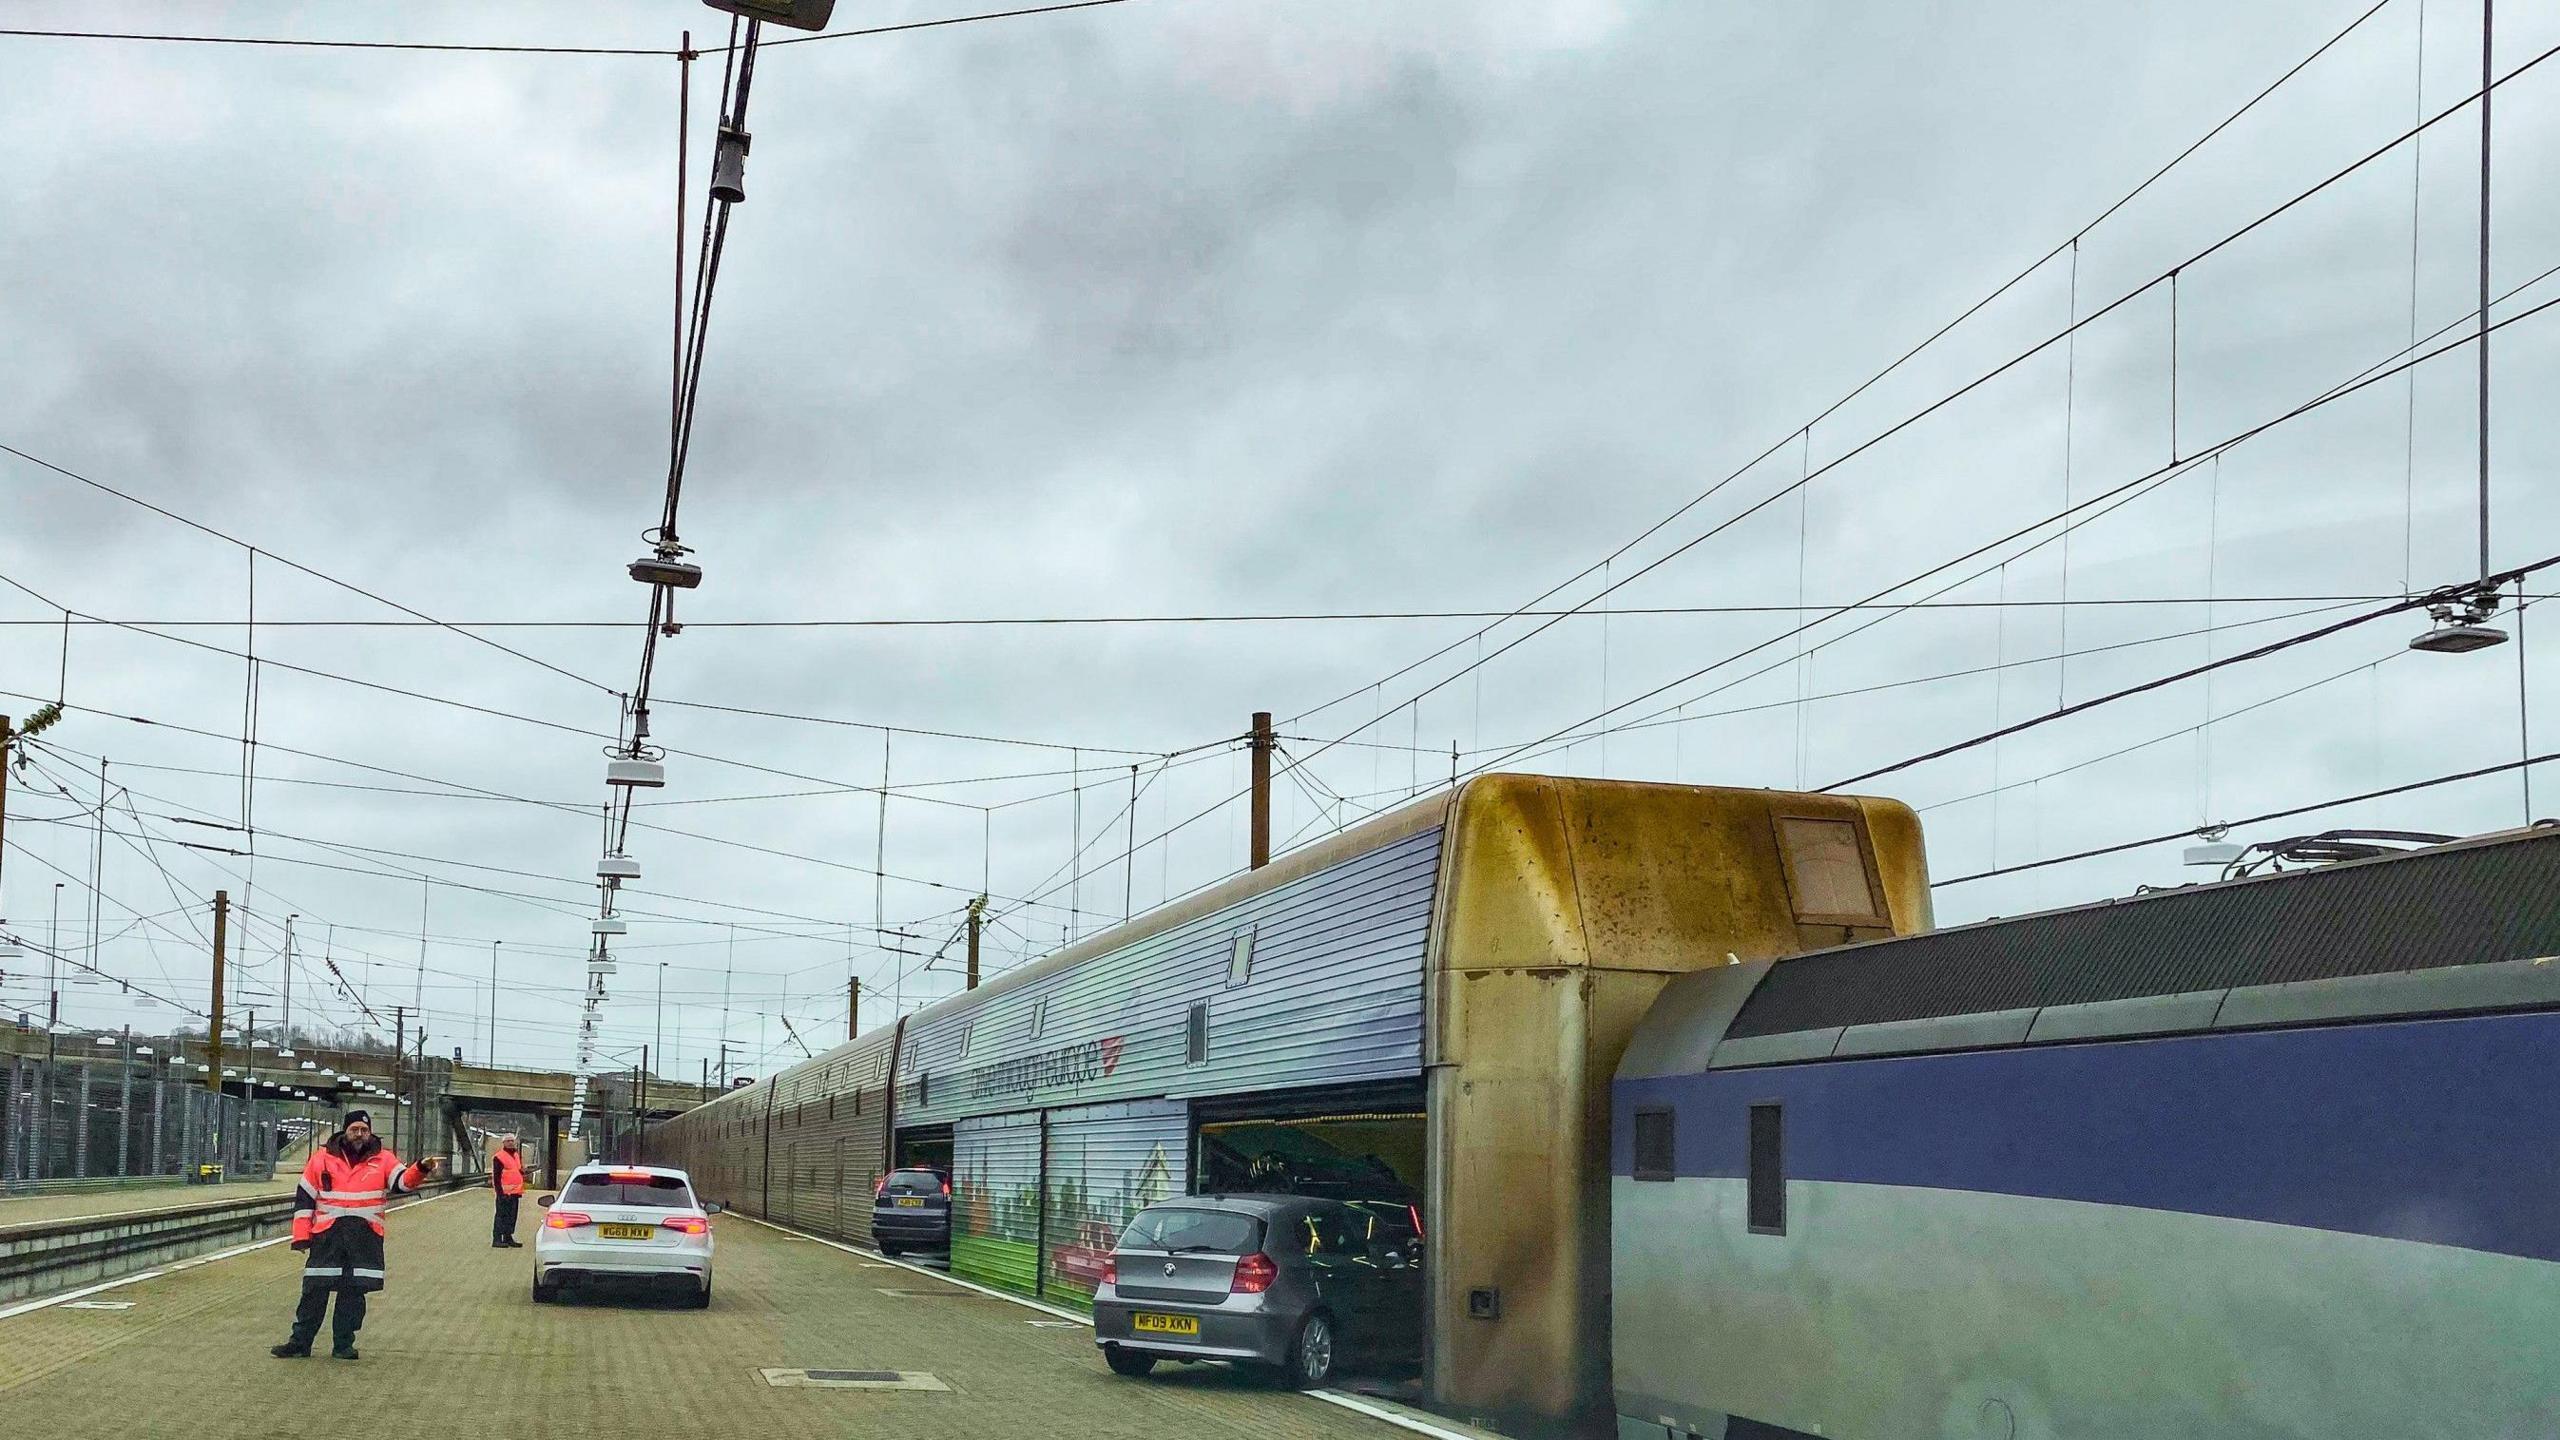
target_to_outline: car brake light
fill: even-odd
[[[941,1192],[944,1197],[950,1196],[952,1192],[950,1183],[948,1179],[944,1178],[941,1183]]]
[[[553,1209],[547,1213],[544,1223],[546,1228],[557,1230],[564,1230],[594,1223],[591,1216],[582,1212]]]
[[[888,1178],[885,1174],[875,1183],[875,1198],[885,1196]]]
[[[1118,1285],[1117,1261],[1115,1256],[1105,1256],[1102,1262],[1101,1271],[1101,1277],[1104,1284]]]
[[[646,1172],[630,1171],[622,1172],[610,1172],[608,1178],[616,1183],[648,1183],[653,1177]]]
[[[661,1221],[662,1227],[688,1234],[697,1235],[706,1233],[710,1227],[706,1216],[682,1215],[667,1218]]]
[[[1408,1204],[1408,1214],[1416,1237],[1421,1238],[1424,1234],[1423,1224],[1417,1206]]]
[[[1258,1294],[1266,1292],[1277,1278],[1277,1263],[1267,1254],[1254,1253],[1237,1260],[1229,1294]]]

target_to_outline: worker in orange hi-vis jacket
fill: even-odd
[[[500,1147],[491,1154],[490,1183],[495,1193],[492,1243],[494,1248],[523,1248],[515,1235],[521,1198],[526,1188],[526,1161],[517,1135],[510,1133],[503,1137]]]
[[[355,1338],[364,1321],[369,1295],[385,1286],[384,1208],[392,1196],[416,1192],[438,1168],[434,1157],[404,1167],[372,1130],[368,1112],[354,1109],[345,1116],[342,1129],[314,1150],[295,1193],[291,1248],[306,1254],[301,1296],[289,1340],[270,1349],[279,1358],[308,1357],[333,1292],[336,1296],[332,1357],[344,1360],[358,1359]]]

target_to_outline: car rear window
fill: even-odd
[[[938,1173],[930,1170],[912,1169],[895,1171],[888,1176],[885,1188],[887,1193],[895,1195],[940,1195],[943,1191],[943,1179]]]
[[[680,1209],[695,1208],[687,1182],[678,1177],[658,1176],[619,1178],[605,1174],[573,1176],[561,1194],[561,1202]]]
[[[1259,1250],[1264,1226],[1258,1218],[1234,1212],[1179,1207],[1146,1210],[1133,1220],[1120,1237],[1119,1248],[1173,1251],[1202,1251],[1221,1254],[1246,1254]]]

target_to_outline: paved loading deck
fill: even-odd
[[[468,1189],[409,1205],[390,1216],[390,1289],[377,1296],[354,1364],[319,1358],[280,1362],[264,1352],[286,1332],[301,1259],[284,1244],[161,1272],[63,1304],[0,1319],[0,1410],[16,1434],[100,1436],[309,1436],[357,1413],[400,1428],[478,1427],[491,1415],[504,1433],[567,1440],[583,1437],[754,1437],[759,1440],[894,1434],[900,1440],[1021,1435],[1379,1440],[1399,1433],[1381,1421],[1303,1396],[1263,1389],[1219,1366],[1177,1367],[1140,1382],[1110,1375],[1083,1328],[1041,1326],[1042,1312],[732,1216],[719,1219],[715,1303],[704,1311],[602,1299],[536,1307],[529,1300],[530,1251],[489,1248],[487,1191]],[[759,1367],[925,1371],[950,1388],[942,1393],[771,1387]],[[529,1242],[539,1211],[527,1206],[521,1235]]]

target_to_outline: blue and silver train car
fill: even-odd
[[[2560,1432],[2560,834],[2545,826],[2368,862],[2166,892],[1675,978],[1632,1038],[1613,1086],[1614,1386],[1621,1440],[1957,1437],[2542,1437]]]

